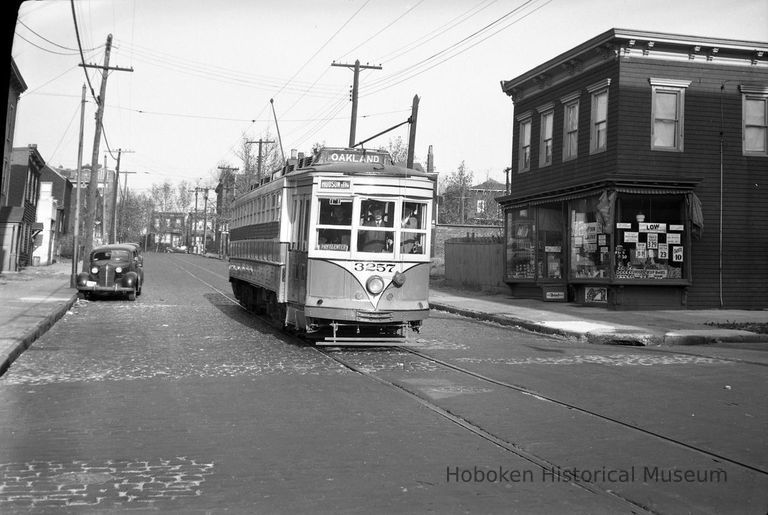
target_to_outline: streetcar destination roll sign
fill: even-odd
[[[327,149],[321,149],[319,158],[316,162],[319,164],[332,163],[347,163],[370,164],[391,164],[389,156],[386,152],[368,150],[350,149]]]

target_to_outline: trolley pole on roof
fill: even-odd
[[[356,128],[356,124],[358,101],[359,73],[361,69],[374,69],[381,70],[382,66],[368,65],[361,65],[359,60],[356,60],[354,64],[355,65],[332,62],[331,66],[342,67],[346,67],[352,69],[354,73],[352,91],[351,93],[352,107],[349,143],[349,147],[353,148],[355,144]]]
[[[408,147],[406,168],[412,169],[414,162],[414,156],[416,133],[418,111],[419,99],[419,95],[414,95],[412,105],[412,111],[410,119],[409,143]]]

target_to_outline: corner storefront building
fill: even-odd
[[[502,81],[502,89],[514,102],[513,151],[508,193],[498,199],[505,216],[505,280],[514,296],[580,303],[612,309],[694,309],[709,308],[768,309],[768,48],[768,43],[739,41],[612,29],[512,80]]]

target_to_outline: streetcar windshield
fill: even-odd
[[[387,200],[371,198],[330,198],[317,198],[316,251],[355,252],[378,254],[396,254],[425,255],[427,251],[428,213],[428,205],[425,201],[404,200]]]
[[[392,229],[394,225],[395,213],[395,202],[390,202],[371,200],[361,200],[361,213],[360,226],[362,226],[358,233],[358,251],[379,253],[382,252],[392,252],[394,241],[394,232]]]
[[[317,240],[317,250],[349,251],[351,238],[352,212],[353,205],[352,200],[333,198],[319,199],[320,203],[319,208],[319,218]]]

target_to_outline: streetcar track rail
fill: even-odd
[[[601,421],[617,425],[711,459],[722,462],[763,475],[768,477],[768,470],[706,450],[631,423],[626,422],[526,388],[489,377],[427,354],[410,346],[379,347],[379,350],[405,352],[435,364],[466,375],[481,381],[514,391],[542,402],[550,403],[585,415]],[[343,359],[339,354],[345,347],[321,347],[311,346],[316,352],[346,368],[377,383],[393,389],[407,396],[424,407],[494,445],[560,477],[565,477],[560,472],[563,468],[545,458],[525,450],[519,445],[491,433],[464,418],[445,409],[403,386],[378,376]],[[567,482],[592,493],[624,503],[636,510],[651,514],[658,512],[623,496],[608,488],[603,488],[594,483],[579,480],[568,476]],[[231,296],[182,267],[184,271],[237,306],[266,323],[273,325],[274,321],[265,316],[249,311]],[[295,335],[285,332],[285,336],[293,339],[302,346],[308,346],[309,342]],[[356,350],[372,352],[377,347],[349,347]],[[750,363],[742,360],[722,358],[727,361]],[[708,357],[698,354],[689,352],[685,355]],[[199,267],[219,277],[219,275]]]

